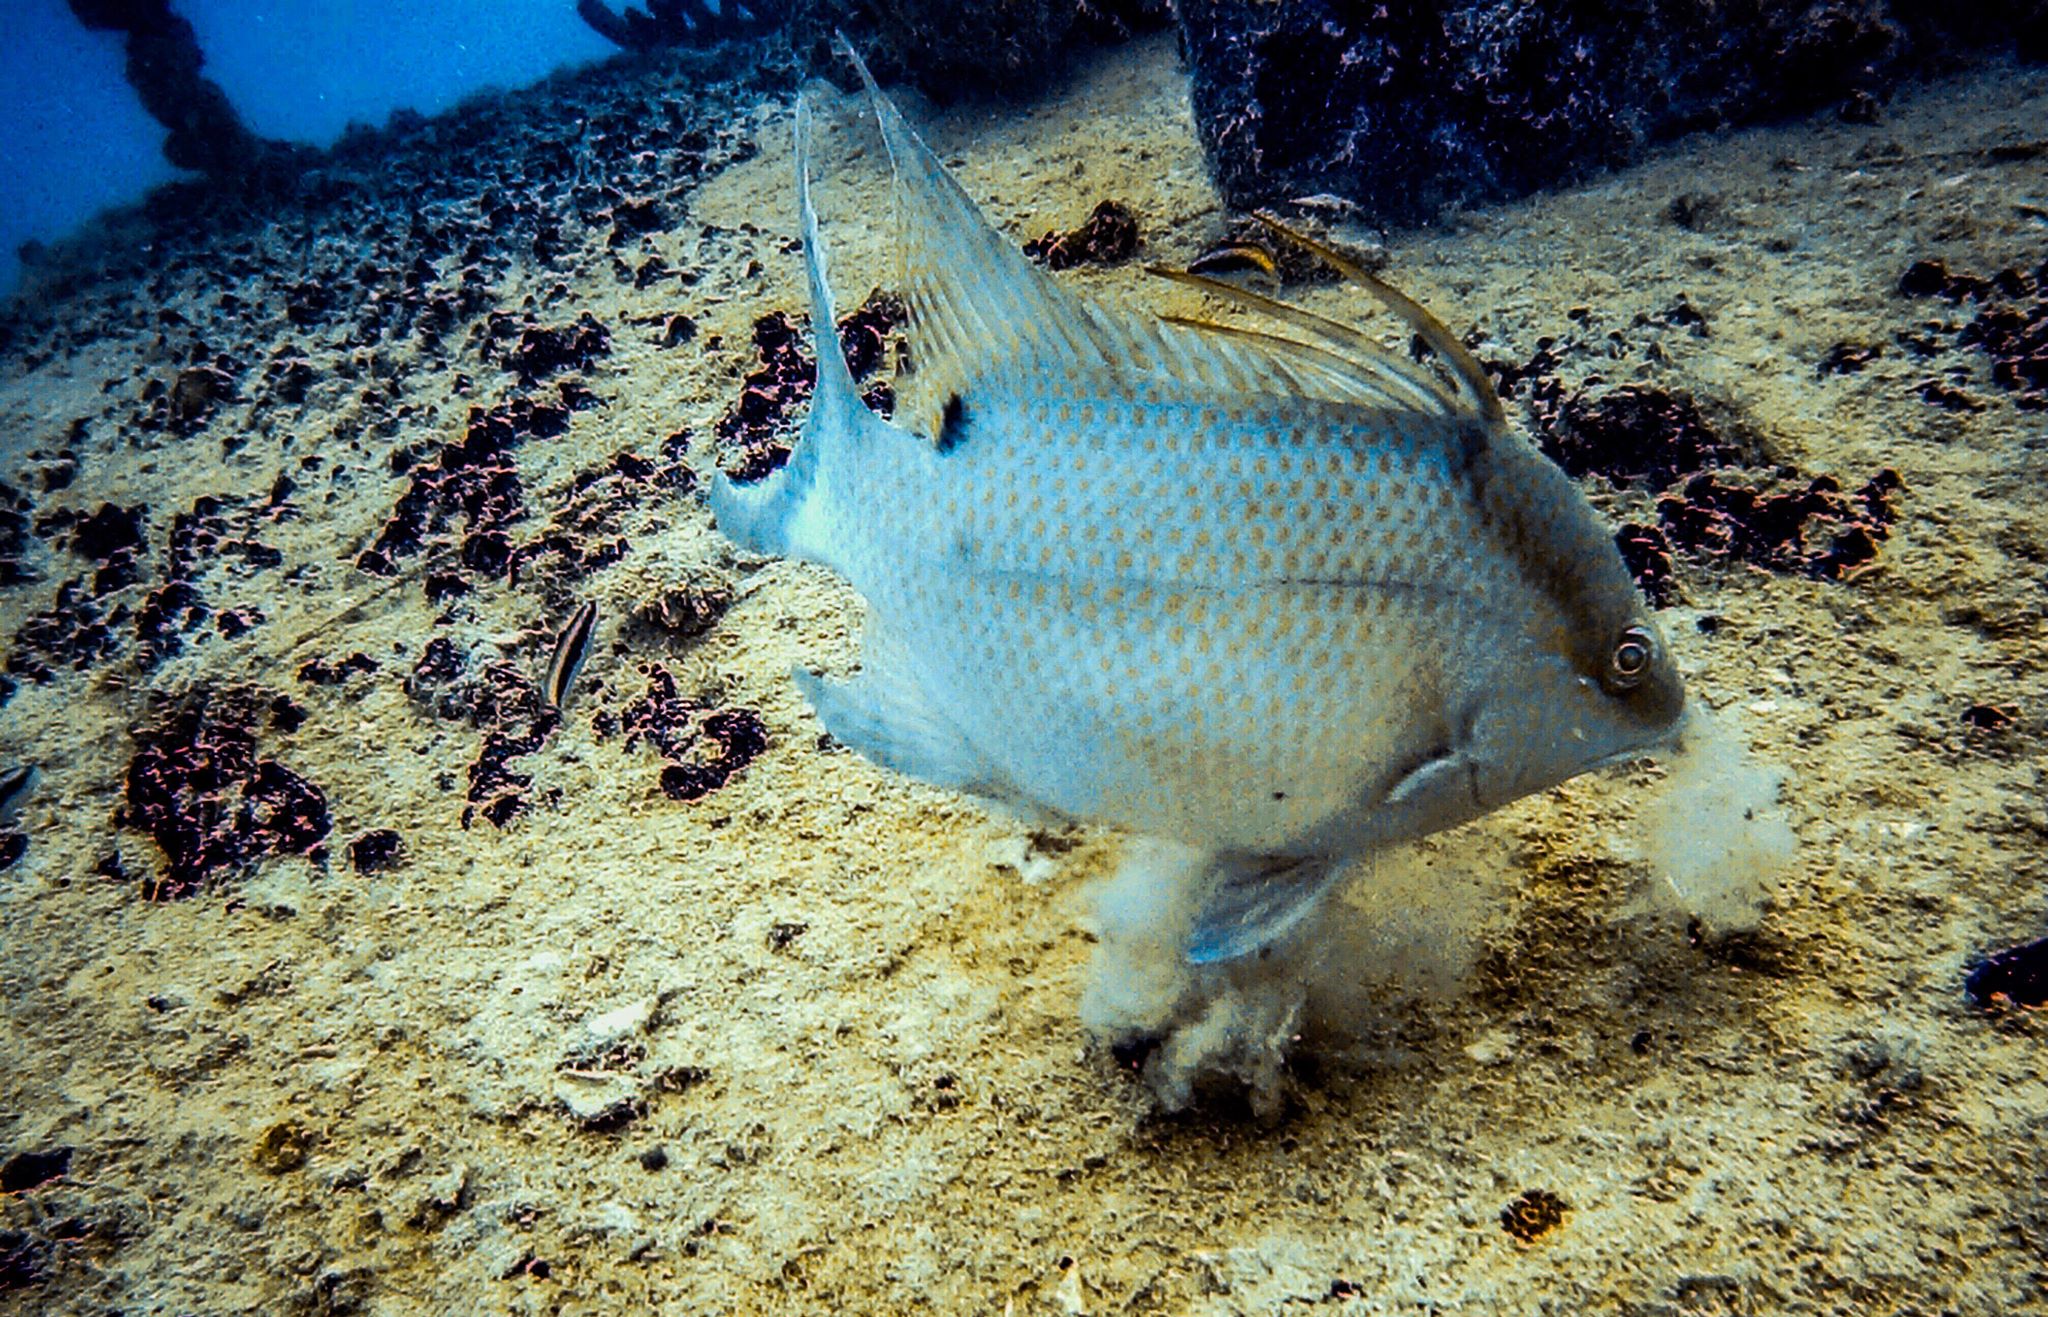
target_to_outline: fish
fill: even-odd
[[[1437,317],[1339,253],[1269,222],[1328,261],[1429,350],[1430,362],[1388,348],[1365,330],[1194,272],[1170,277],[1261,315],[1276,328],[1119,311],[1085,298],[1034,266],[992,226],[847,47],[891,161],[911,374],[893,420],[863,404],[835,335],[834,300],[810,182],[811,107],[800,96],[795,115],[796,203],[818,368],[811,406],[786,465],[752,482],[718,474],[707,494],[717,528],[746,551],[816,562],[843,577],[867,602],[857,675],[845,681],[802,669],[792,675],[831,738],[891,771],[1043,818],[1100,824],[1176,843],[1200,857],[1182,956],[1202,966],[1273,954],[1314,916],[1357,861],[1675,740],[1686,698],[1673,656],[1597,512],[1571,478],[1510,427],[1486,373]]]
[[[28,790],[37,778],[38,772],[34,765],[21,765],[0,772],[0,822],[11,821],[27,797]]]
[[[544,680],[543,697],[548,708],[559,711],[563,708],[585,660],[598,616],[596,601],[586,601],[576,609],[556,639]]]

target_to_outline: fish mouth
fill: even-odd
[[[1646,757],[1684,750],[1687,736],[1694,728],[1697,716],[1689,707],[1685,713],[1666,727],[1631,744],[1587,763],[1581,772],[1592,772],[1625,765]]]

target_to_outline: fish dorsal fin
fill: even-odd
[[[1385,405],[1452,416],[1464,409],[1421,364],[1402,358],[1358,330],[1237,285],[1190,272],[1151,265],[1150,274],[1195,288],[1310,333],[1313,341],[1303,342],[1277,335],[1207,322],[1180,320],[1194,328],[1256,338],[1271,353],[1318,356],[1327,368],[1350,373],[1356,386],[1383,400]]]
[[[1364,400],[1330,379],[1326,368],[1144,317],[1118,313],[1082,300],[1028,260],[1010,240],[995,229],[879,89],[850,45],[845,51],[860,72],[895,170],[896,221],[902,252],[902,290],[910,316],[912,394],[898,408],[896,423],[935,440],[952,399],[1045,370],[1079,379],[1106,373],[1128,384],[1148,377],[1172,379],[1194,389],[1229,395],[1286,392]]]
[[[894,199],[902,265],[902,289],[911,320],[911,361],[922,396],[909,408],[911,428],[933,436],[948,399],[1026,359],[1041,363],[1093,364],[1102,354],[1093,339],[1093,324],[1079,300],[1031,263],[1012,242],[992,228],[979,210],[876,84],[863,61],[842,36],[842,47],[861,75],[895,173]]]
[[[912,385],[895,422],[935,442],[956,399],[1048,370],[1078,379],[1106,375],[1128,385],[1148,379],[1167,379],[1189,390],[1221,396],[1288,394],[1366,407],[1446,416],[1499,414],[1499,404],[1463,347],[1428,313],[1327,247],[1266,221],[1359,282],[1404,319],[1450,363],[1457,388],[1353,329],[1229,284],[1179,272],[1162,272],[1306,331],[1313,343],[1203,322],[1119,313],[1084,301],[1030,262],[1009,239],[997,231],[878,87],[859,55],[842,36],[841,47],[860,74],[892,163],[903,294],[909,312]]]
[[[1462,342],[1432,313],[1339,251],[1287,225],[1266,211],[1257,211],[1254,217],[1275,235],[1306,250],[1363,289],[1398,316],[1446,362],[1463,401],[1491,426],[1505,423],[1504,408],[1483,369]]]

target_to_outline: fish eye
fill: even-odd
[[[1649,631],[1642,626],[1629,626],[1620,633],[1610,653],[1603,681],[1605,688],[1612,693],[1621,693],[1636,688],[1649,670],[1654,654],[1654,641]]]

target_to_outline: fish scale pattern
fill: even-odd
[[[1116,817],[1146,831],[1209,837],[1239,849],[1273,849],[1307,835],[1402,772],[1405,749],[1386,723],[1445,685],[1444,662],[1501,644],[1483,600],[1516,601],[1512,570],[1479,549],[1490,537],[1450,489],[1449,440],[1430,434],[1429,418],[1350,412],[1341,428],[1296,399],[1160,399],[1131,388],[1124,397],[1054,392],[1028,399],[990,398],[963,419],[960,442],[943,450],[913,441],[878,445],[833,484],[835,554],[933,703],[952,711],[960,733],[1035,802],[1077,817]]]

